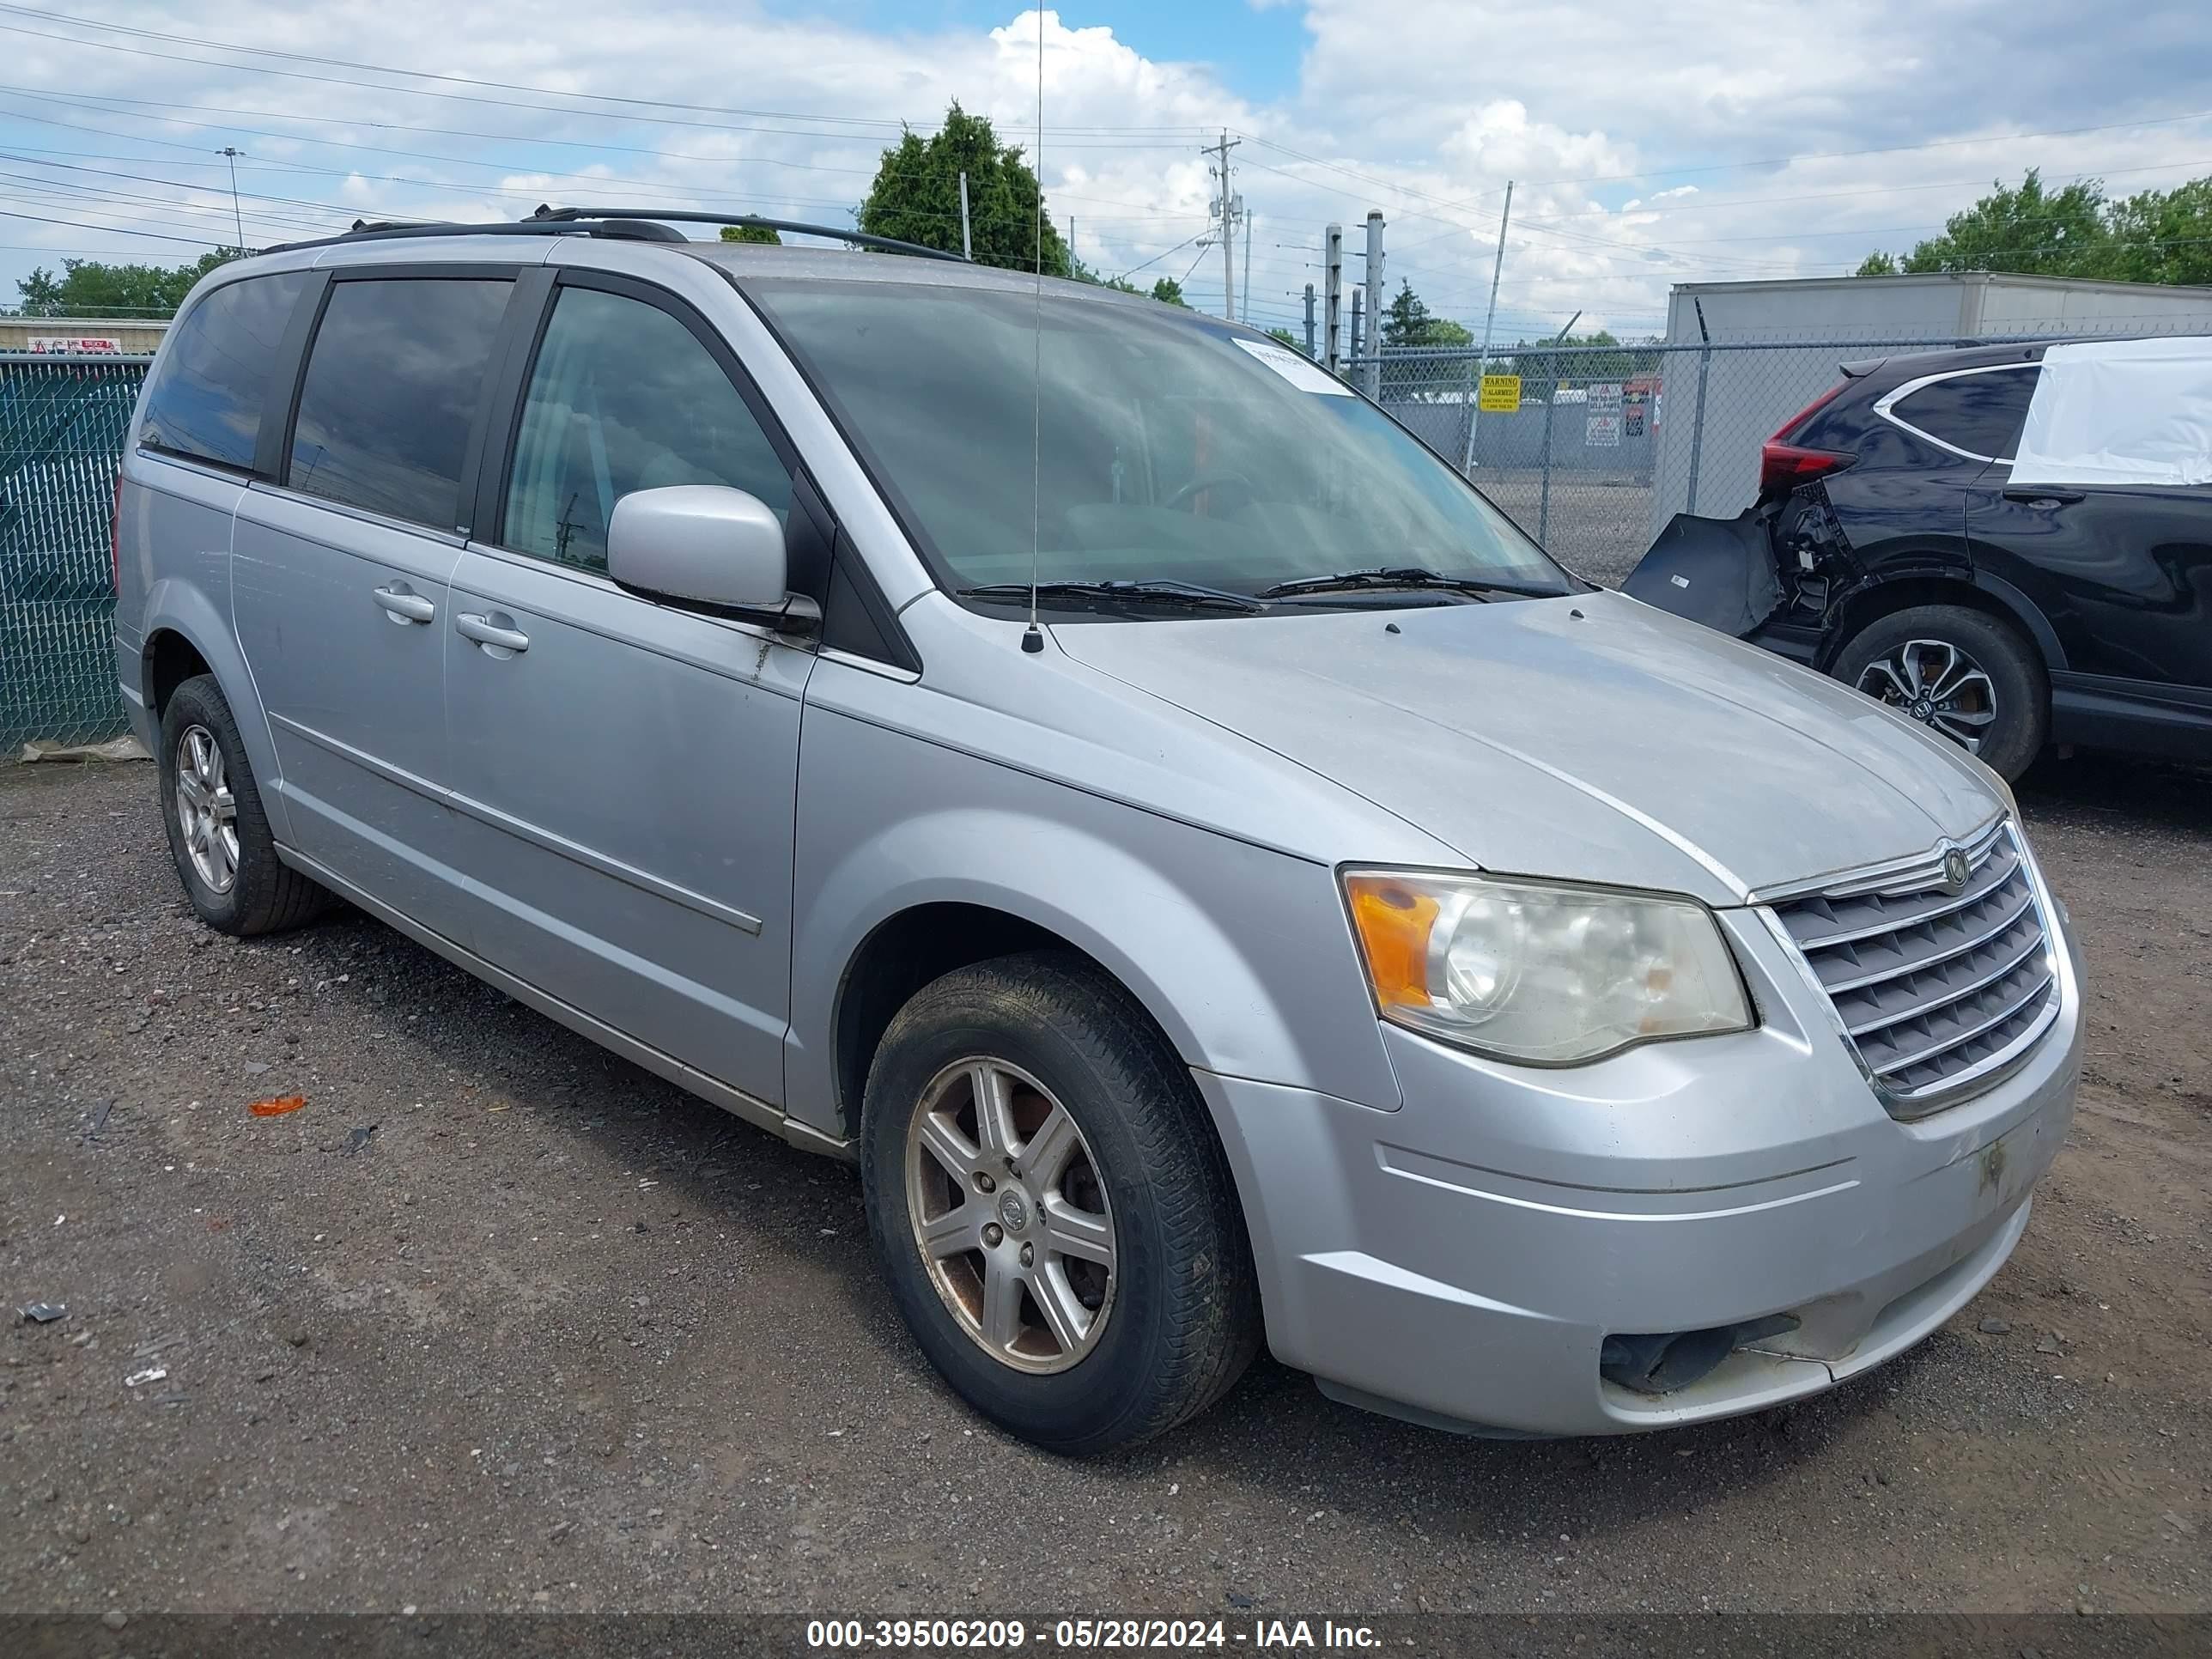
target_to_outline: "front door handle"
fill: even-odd
[[[501,625],[513,621],[501,613],[484,614],[460,613],[455,618],[456,631],[483,646],[487,654],[498,657],[526,652],[530,642],[527,635],[510,626]]]
[[[374,596],[380,605],[395,624],[428,623],[434,618],[435,605],[429,599],[416,594],[403,582],[395,582],[374,588]]]
[[[2084,499],[2084,492],[2029,486],[2006,489],[2002,493],[2007,500],[2039,507],[2050,507],[2078,503]]]

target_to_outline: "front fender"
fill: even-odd
[[[811,710],[799,793],[791,1026],[787,1051],[787,1111],[814,1127],[840,1133],[833,1050],[837,1005],[848,966],[868,937],[886,921],[918,905],[955,902],[995,909],[1052,932],[1097,959],[1146,1006],[1186,1064],[1213,1072],[1312,1088],[1388,1110],[1400,1100],[1332,870],[855,720]]]
[[[164,631],[180,634],[208,664],[234,714],[270,828],[280,842],[291,841],[283,793],[275,787],[280,775],[273,738],[251,672],[233,629],[205,591],[197,585],[172,577],[157,580],[150,586],[143,609],[139,689],[150,718],[153,703],[150,678],[152,645]]]

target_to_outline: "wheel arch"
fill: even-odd
[[[188,635],[175,627],[165,626],[147,635],[142,653],[141,676],[146,705],[157,730],[171,696],[185,680],[214,672],[203,653]]]
[[[141,691],[157,738],[162,709],[178,685],[198,673],[211,674],[229,705],[273,830],[281,842],[290,840],[274,743],[249,669],[233,629],[207,592],[192,584],[166,577],[150,588],[144,608],[140,665]]]
[[[841,1139],[855,1131],[859,1091],[882,1029],[918,985],[966,963],[1040,946],[1073,951],[1093,963],[1140,1006],[1184,1066],[1310,1086],[1388,1109],[1400,1100],[1333,876],[1325,869],[1147,817],[1079,824],[977,805],[902,816],[835,850],[815,841],[817,865],[802,849],[786,1055],[785,1109],[796,1121]],[[1327,940],[1332,929],[1344,936],[1344,951],[1280,949],[1282,939]]]
[[[2037,649],[2047,670],[2066,666],[2065,653],[2054,630],[2038,606],[2018,589],[2002,579],[1977,571],[1972,576],[1923,573],[1867,584],[1845,595],[1833,613],[1834,620],[1826,632],[1815,665],[1827,673],[1854,638],[1883,617],[1920,605],[1950,605],[1977,611],[2013,628]]]
[[[933,900],[915,903],[883,919],[866,934],[845,966],[831,1018],[831,1057],[836,1117],[846,1135],[857,1135],[866,1076],[884,1034],[901,1007],[929,982],[960,968],[1025,951],[1050,949],[1071,951],[1111,977],[1113,971],[1066,936],[1011,911],[966,900]]]

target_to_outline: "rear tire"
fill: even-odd
[[[160,802],[173,857],[193,908],[206,924],[228,935],[247,937],[295,927],[314,919],[334,902],[325,889],[281,862],[234,718],[213,676],[203,675],[185,681],[172,693],[161,715],[159,765]]]
[[[1832,675],[1960,744],[2008,781],[2017,778],[2043,750],[2048,730],[2050,690],[2046,668],[2037,648],[2007,623],[1972,608],[1941,605],[1911,607],[1880,618],[1850,640],[1830,667]]]
[[[1260,1308],[1249,1250],[1226,1162],[1186,1069],[1139,1006],[1103,972],[1072,952],[1037,951],[959,969],[924,987],[893,1019],[873,1060],[865,1092],[861,1164],[871,1233],[895,1304],[923,1352],[964,1401],[1004,1429],[1051,1451],[1084,1456],[1134,1443],[1170,1430],[1214,1404],[1240,1377],[1258,1346]],[[997,1139],[978,1127],[986,1099],[1011,1131]]]

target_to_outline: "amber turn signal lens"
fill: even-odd
[[[1387,876],[1353,874],[1345,879],[1351,911],[1379,1005],[1384,1008],[1429,1006],[1428,960],[1431,930],[1440,912],[1437,900]]]

